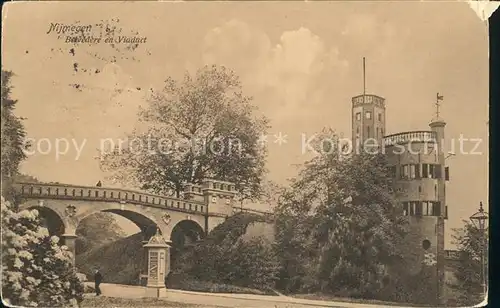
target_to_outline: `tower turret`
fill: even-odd
[[[385,132],[385,99],[379,96],[371,94],[366,94],[365,69],[365,58],[363,58],[363,94],[352,98],[352,140],[354,149],[358,149],[363,145],[371,145],[373,144],[382,147],[384,143],[382,143]]]

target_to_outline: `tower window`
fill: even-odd
[[[371,119],[371,112],[369,111],[368,110],[365,114],[366,119]]]
[[[434,174],[433,178],[437,179],[441,179],[442,178],[441,165],[436,165],[438,164],[434,165]]]
[[[423,207],[424,215],[429,216],[433,216],[434,214],[434,207],[432,202],[423,202]]]
[[[414,179],[415,177],[415,172],[416,168],[414,167],[417,165],[411,164],[410,167],[410,173],[409,175],[411,179]]]
[[[368,125],[367,130],[367,137],[370,138],[371,137],[370,132],[370,128]]]
[[[428,167],[430,165],[426,164],[422,164],[422,177],[424,178],[428,178],[429,173],[428,170],[429,172]]]
[[[407,165],[403,165],[402,167],[402,171],[401,178],[403,179],[407,179],[409,176],[409,166]]]
[[[415,205],[413,205],[415,209],[415,216],[422,216],[422,203],[417,201],[418,202],[413,202],[411,203]]]
[[[433,210],[432,208],[433,217],[434,216],[440,216],[441,214],[441,203],[439,202],[433,202],[432,205]]]
[[[356,129],[356,133],[359,137],[359,127],[357,127]]]
[[[357,112],[359,113],[356,113],[356,120],[360,121],[361,119],[361,113]]]
[[[382,121],[382,115],[380,112],[378,115],[378,121]]]
[[[409,215],[411,216],[415,216],[416,212],[416,202],[409,202],[410,208]]]
[[[422,247],[424,250],[428,250],[429,249],[431,245],[430,241],[426,239],[426,241],[425,239],[422,243]]]
[[[384,132],[382,128],[381,130],[381,136],[383,137],[384,136]]]

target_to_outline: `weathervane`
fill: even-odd
[[[435,102],[436,107],[436,119],[439,119],[439,114],[440,100],[441,102],[444,98],[442,94],[441,96],[438,91],[436,98],[436,104]]]

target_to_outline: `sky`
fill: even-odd
[[[216,64],[230,67],[241,79],[245,95],[253,96],[253,104],[271,120],[268,148],[268,178],[281,184],[297,174],[297,166],[311,157],[302,152],[302,137],[308,138],[327,126],[350,138],[351,98],[363,92],[362,57],[366,58],[366,92],[386,98],[386,134],[415,130],[426,130],[434,114],[436,93],[445,96],[439,113],[447,123],[445,132],[448,148],[457,154],[447,159],[451,177],[447,187],[447,200],[449,211],[446,234],[447,247],[451,247],[451,231],[478,209],[479,201],[488,204],[488,27],[464,2],[218,2],[214,3],[188,2],[66,2],[50,3],[46,2],[10,3],[3,7],[2,52],[3,69],[14,71],[12,97],[18,100],[16,115],[23,117],[28,136],[35,141],[35,149],[20,170],[41,180],[81,185],[92,185],[105,178],[96,159],[101,140],[122,138],[136,126],[138,106],[144,106],[151,89],[160,89],[166,77],[180,78],[186,71],[193,72],[204,65]],[[66,42],[66,37],[49,30],[55,23],[67,25],[92,25],[91,35],[97,37],[106,25],[122,35],[147,38],[135,48],[125,43],[72,44]],[[58,138],[71,140],[67,152],[56,156],[55,146]],[[470,139],[463,143],[464,153],[459,152],[459,137]],[[274,143],[280,134],[286,142]],[[66,147],[60,142],[63,153]]]

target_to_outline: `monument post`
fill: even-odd
[[[168,261],[168,250],[169,246],[159,232],[157,228],[157,232],[144,246],[147,252],[148,259],[147,260],[148,266],[147,279],[146,292],[145,296],[158,298],[164,296],[166,292],[165,281],[165,276],[170,272],[170,265]]]

